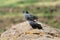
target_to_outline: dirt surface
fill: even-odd
[[[60,30],[55,28],[51,28],[51,27],[39,22],[38,23],[42,25],[43,29],[43,30],[34,29],[30,26],[28,22],[26,22],[28,21],[24,22],[14,25],[6,31],[2,33],[0,39],[3,40],[60,40]]]

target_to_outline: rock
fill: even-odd
[[[42,26],[44,30],[32,29],[32,28],[27,21],[19,24],[17,24],[13,26],[9,29],[3,33],[1,35],[0,39],[3,40],[60,40],[60,30],[59,30],[55,28],[51,28],[50,26],[46,26],[45,24],[40,23]]]

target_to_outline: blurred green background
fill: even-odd
[[[59,28],[60,30],[60,0],[0,0],[0,34],[5,31],[11,27],[11,25],[16,25],[14,24],[20,23],[24,21],[26,21],[22,12],[24,10],[28,10],[31,14],[35,15],[40,19],[37,19],[41,22],[56,28]]]

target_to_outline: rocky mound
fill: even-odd
[[[28,22],[27,21],[22,23],[21,23],[13,26],[9,29],[3,33],[1,35],[0,40],[60,40],[60,30],[53,28],[50,27],[45,25],[45,24],[40,23],[42,26],[44,30],[32,29]]]

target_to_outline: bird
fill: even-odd
[[[38,17],[35,16],[31,14],[28,14],[30,13],[26,10],[27,11],[23,11],[23,12],[25,16],[26,20],[37,21]]]
[[[38,24],[35,20],[37,20],[37,17],[33,15],[29,14],[29,12],[27,11],[22,12],[24,13],[26,19],[29,23],[32,28],[35,29],[43,29],[41,25],[42,24]]]
[[[27,11],[23,11],[25,17],[28,22],[33,29],[30,31],[25,32],[24,34],[30,34],[30,35],[35,33],[36,34],[34,31],[35,31],[35,29],[41,30],[39,29],[43,30],[43,26],[42,28],[41,24],[37,23],[37,19],[39,19],[37,17],[31,14]],[[44,32],[39,32],[41,33],[36,33],[38,34],[42,36],[43,36]]]

